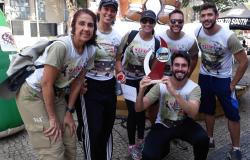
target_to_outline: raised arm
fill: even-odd
[[[150,78],[146,76],[146,77],[143,78],[140,82],[140,86],[138,95],[136,99],[135,108],[136,112],[140,112],[146,109],[152,104],[154,103],[150,101],[150,99],[145,96],[144,95],[145,91],[150,84],[151,86],[151,80]]]
[[[189,96],[192,97],[188,100],[184,99],[176,90],[173,86],[171,82],[170,77],[165,76],[162,80],[162,82],[166,84],[168,92],[174,97],[181,108],[189,117],[193,118],[198,114],[200,103],[199,99],[200,97],[201,92],[199,87],[198,86],[190,93],[193,94]],[[197,98],[192,98],[195,97]],[[194,95],[196,96],[193,96]]]

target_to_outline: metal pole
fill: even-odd
[[[40,39],[40,35],[39,22],[38,8],[38,1],[40,0],[35,0],[36,16],[36,20],[37,30],[37,35],[38,39]]]

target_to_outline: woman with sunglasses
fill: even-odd
[[[128,85],[136,88],[138,93],[140,79],[141,80],[145,75],[143,65],[144,59],[147,53],[151,50],[155,51],[155,44],[157,40],[154,36],[154,28],[156,24],[156,16],[154,12],[150,10],[145,10],[147,11],[142,12],[142,15],[140,19],[140,24],[141,26],[138,33],[129,45],[128,45],[124,51],[124,46],[126,46],[130,32],[125,35],[122,40],[122,44],[120,45],[118,53],[120,53],[117,58],[116,67],[116,73],[118,78],[122,83],[126,83]],[[135,112],[135,103],[129,100],[125,100],[128,109],[127,126],[127,130],[129,142],[128,150],[130,155],[132,159],[137,160],[141,158],[141,151],[144,140],[145,118],[145,112]],[[136,144],[135,140],[136,134],[136,129],[137,130],[138,140]]]
[[[199,51],[195,38],[192,37],[182,31],[182,30],[184,23],[184,15],[182,11],[178,9],[176,9],[169,13],[169,29],[168,29],[165,31],[156,35],[156,37],[160,39],[160,38],[166,42],[171,52],[172,53],[180,51],[186,52],[190,54],[191,54],[191,60],[192,58],[191,65],[191,71],[189,76],[190,76],[196,66],[198,58],[198,53]]]
[[[115,21],[118,9],[118,4],[116,0],[101,0],[99,6],[97,14],[98,19],[97,26],[97,41],[96,54],[94,62],[94,67],[87,72],[87,91],[84,97],[85,101],[85,105],[82,105],[82,109],[84,128],[84,133],[86,157],[87,159],[98,160],[112,160],[112,131],[115,119],[116,107],[116,96],[115,89],[116,79],[114,75],[115,61],[119,45],[121,41],[121,37],[112,27]]]

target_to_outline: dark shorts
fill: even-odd
[[[220,103],[224,111],[225,115],[229,120],[234,121],[240,121],[238,100],[236,99],[235,92],[231,92],[230,88],[231,78],[219,78],[211,76],[205,75],[200,74],[198,83],[199,83],[201,90],[201,99],[200,112],[205,114],[214,115],[215,113],[216,101],[216,97],[214,96],[217,96]]]

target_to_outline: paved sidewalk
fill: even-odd
[[[0,139],[0,160],[34,160],[38,158],[33,151],[28,141],[28,136],[25,130],[11,136]],[[227,123],[225,117],[220,117],[216,119],[215,130],[215,137],[216,147],[213,151],[209,151],[208,160],[221,160],[225,159],[226,153],[229,148],[230,140],[226,125]],[[250,101],[248,97],[250,96],[250,92],[247,92],[241,99],[241,123],[241,145],[243,157],[242,160],[250,160],[250,114],[250,109],[248,105]],[[117,119],[114,127],[113,133],[114,137],[114,151],[113,160],[129,160],[127,152],[127,146],[128,142],[126,130],[124,128],[121,124],[122,120]],[[182,145],[186,146],[188,149],[182,149],[177,145],[171,143],[171,149],[170,154],[163,160],[189,160],[193,159],[192,149],[190,145],[182,141]],[[77,149],[77,160],[83,160],[83,151],[79,143]],[[200,122],[204,126],[204,122]]]

